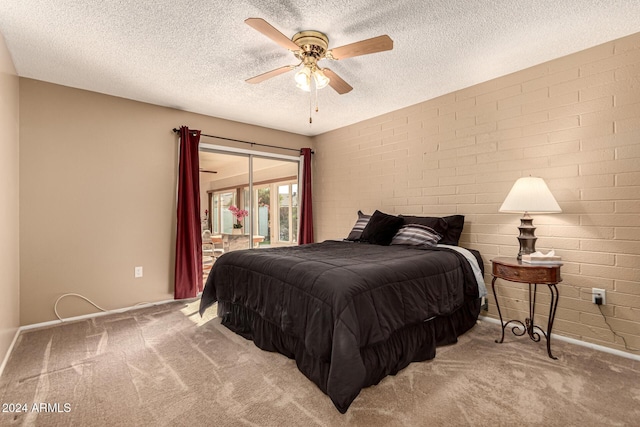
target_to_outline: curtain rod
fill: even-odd
[[[212,135],[202,133],[199,135],[214,138],[224,140],[248,144],[252,146],[257,146],[266,147],[284,150],[294,151],[300,153],[301,151],[300,149],[296,149],[265,144],[258,143],[247,141],[229,138]],[[174,133],[179,133],[180,129],[176,128],[172,128]],[[311,153],[314,154],[314,152],[312,149]]]

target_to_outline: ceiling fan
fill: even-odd
[[[298,32],[290,39],[283,34],[263,19],[259,18],[247,18],[245,23],[268,37],[281,46],[291,51],[300,62],[295,65],[287,65],[248,79],[245,81],[255,84],[295,69],[300,68],[294,77],[298,87],[306,91],[311,91],[313,85],[316,90],[330,85],[338,94],[344,94],[350,92],[353,88],[334,72],[328,68],[320,68],[317,62],[323,59],[338,60],[385,51],[393,49],[393,40],[387,35],[383,35],[328,50],[329,39],[326,35],[318,31],[309,30]]]

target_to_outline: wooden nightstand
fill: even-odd
[[[492,264],[492,289],[501,324],[502,333],[500,340],[496,339],[496,344],[504,341],[505,329],[510,324],[516,324],[511,328],[514,335],[521,336],[527,333],[532,340],[538,342],[542,339],[536,329],[545,336],[547,344],[547,351],[550,358],[558,359],[551,354],[551,333],[558,303],[559,292],[556,285],[562,281],[560,274],[561,264],[531,264],[523,263],[514,257],[499,257],[491,260]],[[519,320],[511,320],[504,323],[499,305],[495,283],[498,278],[512,282],[527,283],[529,288],[529,316],[524,323]],[[550,308],[546,333],[534,323],[535,307],[537,288],[538,284],[548,285],[551,295]]]

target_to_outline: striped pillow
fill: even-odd
[[[434,246],[441,240],[442,236],[430,227],[419,224],[406,224],[399,230],[393,238],[391,244],[394,245],[428,246]]]
[[[346,240],[359,241],[361,237],[363,231],[370,219],[371,215],[366,215],[359,211],[358,212],[358,219],[355,224],[351,231]]]

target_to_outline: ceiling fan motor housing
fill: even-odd
[[[300,47],[300,51],[295,52],[296,57],[304,62],[305,64],[310,63],[314,63],[323,58],[324,58],[328,47],[329,40],[327,36],[321,32],[309,30],[310,31],[302,31],[296,34],[292,37],[292,41],[298,46]]]

